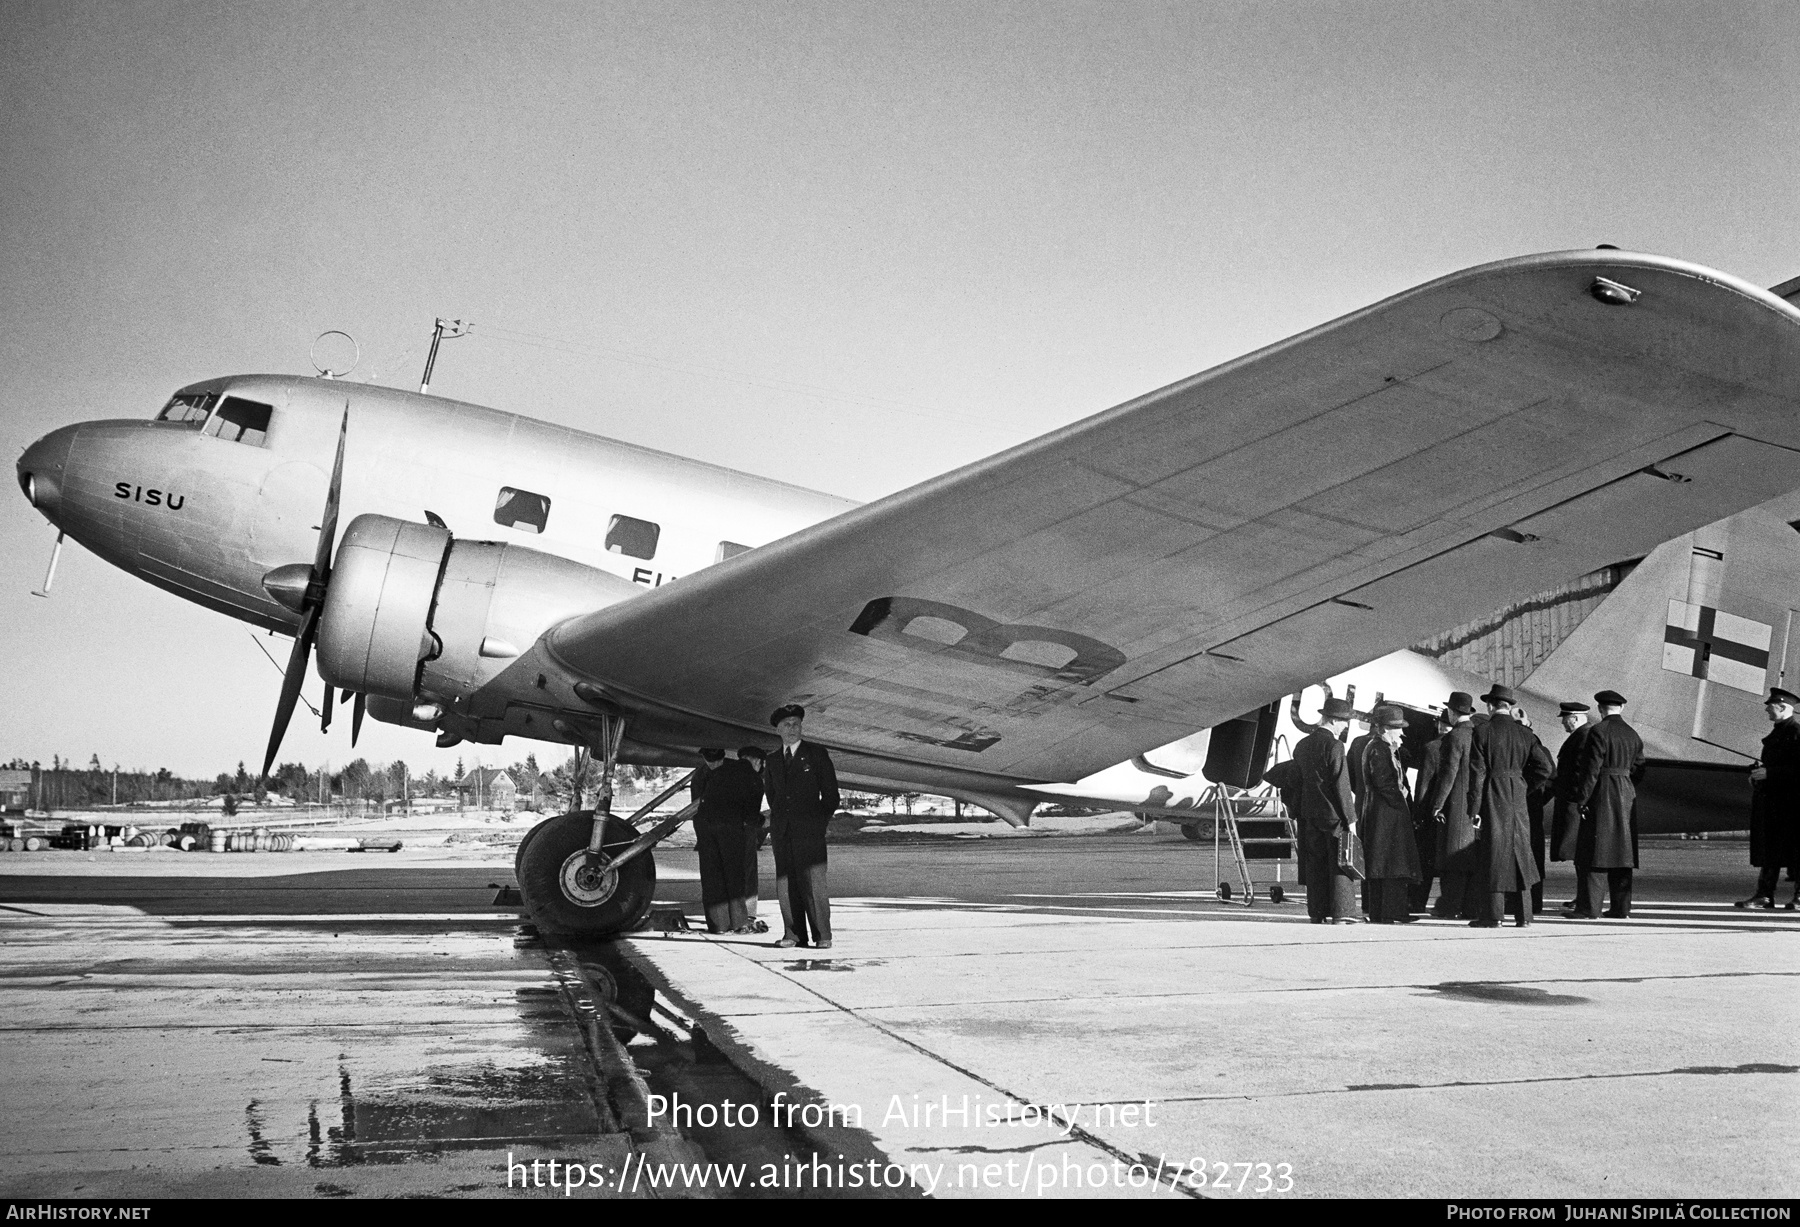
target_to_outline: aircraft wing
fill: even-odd
[[[766,731],[769,710],[791,700],[809,707],[808,736],[842,749],[1027,781],[1072,780],[1606,564],[1645,554],[1658,543],[1800,485],[1800,311],[1764,290],[1699,266],[1612,250],[1526,256],[1457,273],[611,607],[567,621],[546,635],[545,650],[636,710],[656,709]]]

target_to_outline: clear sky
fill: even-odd
[[[0,6],[0,408],[9,457],[49,429],[84,418],[150,416],[179,384],[248,370],[309,373],[308,346],[324,329],[350,330],[366,355],[355,377],[415,387],[434,315],[473,318],[476,333],[443,348],[432,390],[862,499],[882,495],[1447,272],[1500,257],[1608,243],[1700,261],[1766,285],[1800,273],[1800,7],[1789,3],[1053,3],[397,3],[10,3]],[[18,494],[0,498],[1,754],[211,773],[260,758],[280,679],[243,626],[156,590],[69,546],[50,601],[33,599],[55,532]],[[427,735],[372,725],[355,753],[424,767],[521,759],[530,744],[434,751]],[[339,764],[351,757],[346,719],[324,738],[301,711],[281,757]]]

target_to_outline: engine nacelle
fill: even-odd
[[[318,636],[319,672],[331,685],[393,700],[451,702],[481,688],[556,623],[636,595],[641,589],[620,577],[526,547],[493,542],[456,541],[446,529],[373,514],[358,516],[345,531],[334,562]]]

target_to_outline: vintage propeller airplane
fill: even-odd
[[[1800,311],[1778,294],[1679,260],[1605,249],[1529,256],[1462,271],[866,506],[467,403],[323,379],[247,374],[181,388],[152,421],[90,421],[52,431],[17,462],[24,495],[62,531],[110,562],[193,602],[295,638],[264,763],[272,763],[316,646],[318,673],[376,719],[488,744],[513,735],[590,748],[607,782],[617,762],[693,764],[697,746],[768,742],[770,709],[796,701],[852,786],[933,791],[1021,820],[1052,791],[1475,617],[1800,487]],[[532,915],[547,927],[594,934],[630,927],[649,905],[656,837],[602,807],[543,821],[519,849],[520,886]]]

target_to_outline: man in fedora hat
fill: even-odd
[[[1364,906],[1372,923],[1404,923],[1410,921],[1409,887],[1419,876],[1418,856],[1413,834],[1411,799],[1404,768],[1398,756],[1407,722],[1404,713],[1397,707],[1382,704],[1370,714],[1371,737],[1363,743],[1360,759],[1363,788],[1359,798],[1359,835],[1365,858]]]
[[[1306,828],[1302,843],[1304,851],[1308,913],[1313,923],[1355,923],[1359,918],[1355,882],[1341,867],[1346,841],[1353,838],[1355,808],[1345,751],[1340,739],[1353,715],[1353,707],[1347,700],[1328,698],[1322,707],[1319,724],[1295,747],[1293,758],[1300,774],[1298,822]]]
[[[1592,696],[1602,719],[1594,725],[1582,750],[1582,766],[1574,791],[1583,808],[1576,855],[1577,864],[1586,866],[1587,907],[1571,914],[1577,918],[1594,919],[1605,890],[1610,892],[1611,904],[1605,915],[1619,920],[1630,916],[1633,872],[1638,860],[1634,785],[1642,778],[1646,760],[1641,739],[1621,716],[1627,700],[1616,691],[1604,690]]]
[[[784,947],[805,946],[810,938],[813,948],[825,949],[833,946],[827,883],[826,830],[840,802],[834,767],[825,748],[801,739],[805,708],[789,703],[773,711],[770,722],[782,738],[783,746],[768,757],[764,767],[764,788],[770,804],[770,831],[775,860],[777,894],[784,924],[784,935],[775,944]]]
[[[1413,817],[1414,836],[1420,871],[1419,877],[1408,890],[1410,911],[1424,911],[1429,903],[1432,884],[1437,874],[1438,845],[1440,836],[1439,825],[1430,808],[1430,799],[1441,766],[1446,739],[1454,725],[1454,718],[1447,710],[1436,715],[1436,734],[1421,753],[1414,792]]]
[[[1547,785],[1554,771],[1547,754],[1535,755],[1536,736],[1514,719],[1515,697],[1511,688],[1495,684],[1481,699],[1488,707],[1489,719],[1472,733],[1470,755],[1470,792],[1479,822],[1477,860],[1487,898],[1482,915],[1469,922],[1476,927],[1497,927],[1509,904],[1520,928],[1530,924],[1529,888],[1540,880],[1530,842],[1529,792]]]
[[[1751,771],[1752,788],[1750,860],[1760,871],[1754,895],[1735,903],[1735,907],[1773,909],[1781,870],[1786,867],[1791,879],[1800,860],[1800,718],[1800,697],[1785,689],[1773,688],[1763,706],[1772,726],[1762,742],[1762,755]],[[1800,883],[1786,908],[1793,911],[1800,902]]]
[[[1476,834],[1470,805],[1469,778],[1474,700],[1468,692],[1451,692],[1445,708],[1454,725],[1442,740],[1440,759],[1427,805],[1439,832],[1437,863],[1441,884],[1434,917],[1473,919],[1486,909],[1476,900],[1472,886],[1477,886]]]
[[[1550,861],[1575,861],[1576,881],[1576,898],[1564,907],[1565,911],[1587,912],[1592,910],[1587,901],[1587,868],[1577,859],[1580,825],[1580,804],[1575,792],[1581,766],[1583,749],[1593,726],[1588,721],[1589,705],[1580,702],[1566,701],[1559,704],[1559,720],[1568,735],[1557,752],[1550,845]]]

